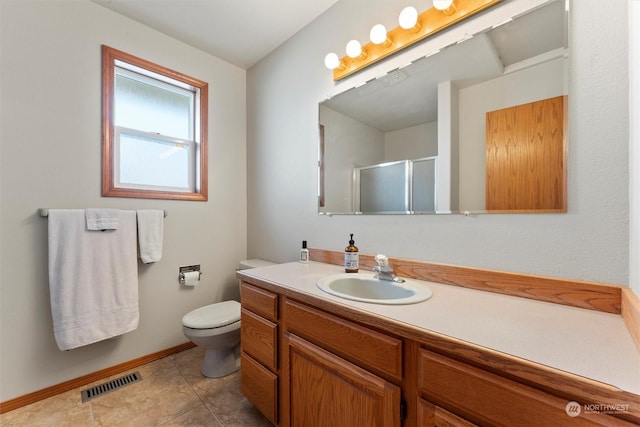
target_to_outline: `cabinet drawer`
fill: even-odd
[[[569,401],[541,391],[432,352],[422,349],[419,358],[418,386],[421,394],[431,402],[478,424],[527,427],[552,426],[602,426],[607,425],[632,426],[627,422],[599,413],[583,413],[574,418],[569,416],[565,410]]]
[[[245,353],[241,353],[241,391],[247,398],[251,402],[275,425],[277,422],[277,376],[270,372]]]
[[[241,345],[242,351],[250,355],[255,359],[273,371],[277,371],[277,325],[251,312],[244,308],[241,309]]]
[[[243,308],[246,308],[270,320],[275,321],[277,320],[277,307],[278,295],[243,282],[241,286],[241,303]]]
[[[335,316],[288,299],[285,304],[285,313],[286,329],[338,354],[343,357],[372,371],[400,380],[402,379],[402,341]]]

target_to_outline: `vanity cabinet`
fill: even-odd
[[[278,296],[279,295],[242,282],[241,292],[241,392],[272,422],[277,425],[278,415]]]
[[[356,311],[270,283],[254,280],[242,284],[242,361],[241,388],[246,397],[277,426],[290,427],[306,426],[455,427],[487,426],[632,426],[635,418],[585,411],[575,418],[566,412],[572,401],[587,403],[599,402],[592,392],[600,393],[603,388],[588,380],[568,379],[532,362],[521,364],[514,358],[502,359],[497,355],[460,341],[450,342],[448,338],[422,330],[404,328],[391,320]],[[605,391],[604,396],[627,397]],[[519,368],[527,372],[522,379]]]

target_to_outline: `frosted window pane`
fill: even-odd
[[[387,165],[361,169],[360,174],[360,210],[363,212],[403,212],[408,210],[405,197],[406,187],[406,163],[396,163]]]
[[[426,160],[414,161],[413,166],[413,210],[417,212],[435,212],[435,160],[433,159]]]
[[[120,183],[127,184],[184,188],[189,188],[188,178],[190,174],[189,161],[189,146],[133,135],[120,134]]]
[[[114,119],[114,125],[151,132],[192,141],[192,117],[193,93],[189,95],[168,90],[121,75],[116,75]]]

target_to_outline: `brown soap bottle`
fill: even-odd
[[[358,248],[354,245],[353,234],[350,234],[349,246],[345,248],[344,256],[345,270],[346,273],[357,273],[359,269],[359,257]]]

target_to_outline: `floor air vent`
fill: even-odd
[[[81,392],[82,401],[83,403],[107,393],[142,380],[142,378],[139,372],[135,372],[99,385],[90,388]]]

